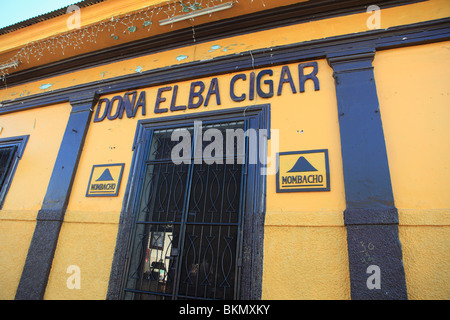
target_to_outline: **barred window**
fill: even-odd
[[[2,208],[5,198],[10,186],[15,170],[20,159],[23,153],[26,143],[28,139],[28,136],[23,136],[19,137],[15,137],[11,138],[0,139],[0,209]]]
[[[146,162],[146,171],[135,223],[130,262],[125,287],[125,299],[213,299],[226,300],[238,298],[242,243],[243,207],[245,175],[244,170],[245,162],[238,158],[241,153],[235,152],[232,161],[217,164],[195,163],[175,165],[171,160],[171,150],[176,142],[171,141],[171,135],[174,129],[162,129],[153,131],[152,141]],[[223,123],[206,126],[202,130],[215,129],[225,134],[225,129],[244,129],[244,121]],[[185,127],[187,131],[193,134],[193,127]]]
[[[14,155],[17,148],[16,146],[11,146],[7,147],[0,147],[0,189],[2,189],[4,184],[7,173],[8,173],[12,163],[12,159]]]

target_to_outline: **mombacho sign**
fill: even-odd
[[[276,185],[277,193],[292,192],[330,191],[330,178],[329,167],[328,150],[309,150],[307,151],[299,151],[278,153],[277,156],[278,171],[276,179]]]
[[[123,172],[124,164],[110,164],[106,165],[94,165],[92,169],[91,176],[89,181],[88,188],[86,195],[88,197],[94,197],[117,196],[119,189],[122,176]]]

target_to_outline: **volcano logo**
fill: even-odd
[[[312,172],[319,171],[311,165],[302,155],[297,161],[291,170],[287,171],[291,173],[304,172]]]
[[[96,180],[97,182],[100,181],[114,181],[114,180],[111,174],[109,169],[105,169],[105,170],[100,177]]]
[[[330,191],[330,180],[328,158],[328,150],[310,150],[308,151],[300,151],[279,153],[277,158],[278,164],[278,170],[276,182],[277,193],[290,192]]]

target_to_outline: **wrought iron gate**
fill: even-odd
[[[171,158],[172,147],[179,142],[171,141],[172,132],[181,128],[167,128],[159,130],[153,130],[145,170],[136,216],[124,289],[123,299],[237,299],[239,295],[239,281],[242,239],[245,173],[245,154],[243,146],[233,141],[233,156],[224,154],[222,163],[207,164],[204,158],[200,163],[192,157],[190,163],[175,164]],[[218,130],[226,137],[226,129],[245,129],[245,121],[212,124],[195,131],[193,127],[186,127],[193,138],[191,148],[195,149],[194,142],[198,140],[197,135],[209,129]],[[209,143],[203,142],[203,150]]]

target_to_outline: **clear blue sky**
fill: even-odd
[[[57,9],[68,7],[70,5],[78,2],[81,0],[0,0],[0,28],[2,28],[37,16],[43,14],[53,11]]]

